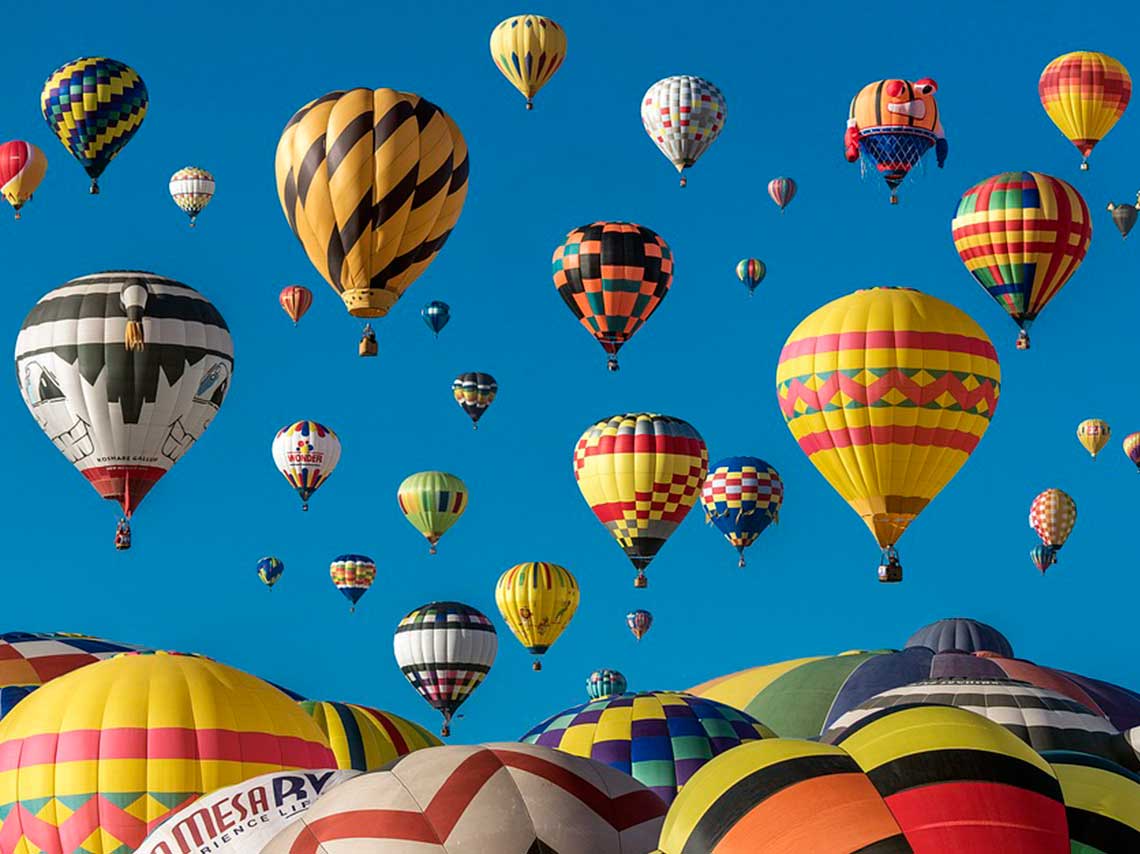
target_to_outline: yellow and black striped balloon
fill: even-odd
[[[276,174],[279,196],[286,218],[314,266],[340,295],[352,316],[381,318],[435,258],[459,218],[467,192],[468,154],[465,141],[455,122],[437,106],[415,94],[386,89],[355,89],[330,93],[307,104],[290,119],[277,145]]]

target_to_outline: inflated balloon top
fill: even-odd
[[[335,755],[338,769],[366,772],[378,770],[399,757],[420,749],[441,746],[442,742],[425,728],[405,718],[374,708],[351,703],[306,700],[299,703],[302,710],[311,716],[325,734]]]
[[[628,686],[625,676],[618,671],[604,668],[592,672],[586,681],[587,692],[591,699],[595,700],[626,692]]]
[[[490,49],[492,57],[501,73],[526,99],[526,110],[533,109],[533,97],[552,77],[561,66],[566,54],[567,42],[565,31],[552,19],[538,15],[518,15],[505,19],[496,26],[490,37]]]
[[[906,648],[915,647],[925,647],[937,652],[950,651],[975,652],[983,651],[992,652],[1007,658],[1013,658],[1013,649],[1011,644],[999,630],[985,623],[968,618],[957,617],[942,619],[921,628],[911,635],[905,644]]]
[[[714,84],[702,78],[689,75],[678,75],[659,80],[648,89],[642,100],[641,113],[644,128],[659,149],[681,174],[680,186],[685,187],[688,181],[683,171],[692,166],[716,139],[724,127],[727,111],[724,95]]]
[[[1105,54],[1091,51],[1074,51],[1055,58],[1044,68],[1039,81],[1039,94],[1043,106],[1052,121],[1083,155],[1081,170],[1088,170],[1088,158],[1096,144],[1112,129],[1127,107],[1130,100],[1132,86],[1129,72],[1120,62]]]

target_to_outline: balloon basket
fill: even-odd
[[[542,666],[541,661],[535,660],[532,664],[532,670],[537,672],[542,670]]]
[[[647,588],[648,584],[647,577],[639,574],[634,580],[633,586],[638,589],[643,589]]]

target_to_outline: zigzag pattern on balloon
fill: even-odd
[[[1000,387],[992,378],[971,373],[932,370],[928,369],[906,370],[893,368],[882,373],[864,369],[815,374],[792,378],[779,386],[779,401],[785,419],[789,421],[809,413],[868,407],[896,406],[970,412],[990,419],[996,406]]]

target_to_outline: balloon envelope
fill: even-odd
[[[539,15],[519,15],[507,18],[497,25],[490,35],[490,51],[495,64],[506,79],[525,97],[528,110],[532,108],[534,95],[547,83],[561,66],[567,51],[566,32],[552,19]]]

